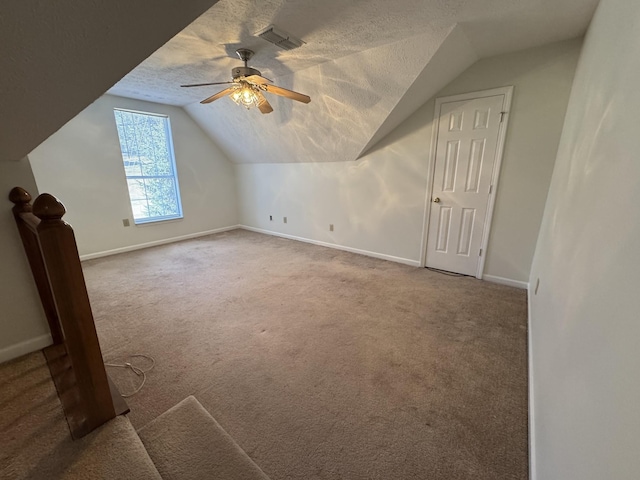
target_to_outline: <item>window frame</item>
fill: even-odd
[[[146,225],[161,222],[180,220],[184,218],[178,176],[171,125],[169,114],[165,114],[114,107],[114,114],[116,131],[120,148],[120,155],[128,193],[130,210],[135,225]],[[125,159],[122,153],[122,147],[118,125],[117,111],[147,116],[159,117],[164,119],[164,126],[165,138],[169,155],[172,175],[128,175],[125,166]],[[133,180],[156,179],[171,179],[174,187],[177,203],[178,213],[173,215],[156,216],[136,219],[133,208],[133,201],[128,183],[129,179]]]

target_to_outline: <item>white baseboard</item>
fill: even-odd
[[[45,348],[53,343],[50,334],[46,334],[0,349],[0,363],[2,363],[38,350]]]
[[[519,281],[507,278],[491,275],[483,274],[482,279],[490,282],[499,284],[518,288],[527,290],[529,286],[528,282]]]
[[[80,260],[83,261],[137,250],[176,242],[200,237],[232,230],[240,228],[239,224],[216,229],[175,237],[129,246],[119,248],[105,251],[82,255],[80,256]]]
[[[528,310],[528,323],[527,327],[528,349],[528,413],[529,469],[529,480],[537,480],[535,437],[535,424],[534,417],[535,413],[534,394],[534,385],[533,381],[534,371],[533,369],[532,328],[531,303],[532,293],[529,287],[527,296]]]
[[[367,256],[394,262],[417,267],[421,266],[419,260],[413,260],[365,250],[344,246],[337,244],[310,239],[272,231],[243,225],[239,225],[238,227],[246,230],[270,235],[317,245]]]

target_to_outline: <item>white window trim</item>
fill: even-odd
[[[159,216],[142,219],[136,219],[133,213],[133,208],[129,191],[129,206],[132,220],[135,226],[147,226],[160,223],[176,221],[180,221],[184,218],[181,194],[179,184],[177,167],[172,133],[171,122],[169,115],[152,112],[148,112],[136,110],[115,107],[113,111],[118,111],[143,115],[160,117],[166,119],[165,130],[173,172],[172,178],[173,180],[177,198],[178,214],[169,216]],[[121,159],[126,180],[135,176],[130,177],[126,175],[126,170],[124,170],[124,160],[121,152]],[[148,178],[145,175],[140,177]]]

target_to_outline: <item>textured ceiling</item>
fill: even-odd
[[[591,18],[598,0],[365,0],[297,0],[222,0],[131,72],[108,92],[116,95],[182,106],[226,153],[234,161],[242,163],[257,162],[297,162],[353,160],[401,122],[427,99],[480,57],[522,49],[582,35]],[[275,112],[268,115],[242,109],[226,97],[206,106],[197,102],[221,89],[216,87],[181,89],[179,84],[230,80],[230,69],[242,65],[233,52],[240,46],[253,49],[257,54],[249,63],[278,85],[310,95],[313,100],[308,106],[270,95]],[[294,51],[284,51],[253,35],[272,22],[307,43]]]

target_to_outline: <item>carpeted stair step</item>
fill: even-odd
[[[164,480],[200,480],[209,479],[232,480],[270,480],[193,396],[190,396],[161,415],[137,432],[150,456]]]
[[[125,416],[118,416],[90,434],[72,443],[73,451],[66,455],[62,451],[58,451],[59,461],[52,470],[42,469],[36,474],[36,478],[54,478],[68,480],[102,480],[106,479],[121,480],[133,479],[140,480],[163,480],[151,460],[130,421]]]

